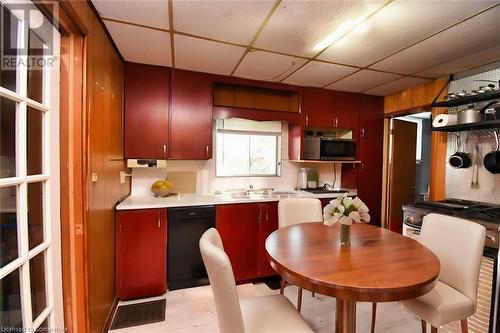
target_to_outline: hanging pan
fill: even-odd
[[[497,129],[495,129],[494,132],[496,143],[496,150],[489,152],[484,158],[483,162],[486,169],[493,174],[500,173],[500,152],[499,139]]]

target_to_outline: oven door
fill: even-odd
[[[356,143],[354,140],[342,139],[326,139],[322,138],[320,142],[320,160],[355,160],[356,156]]]

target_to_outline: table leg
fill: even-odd
[[[355,301],[339,299],[337,297],[336,302],[336,307],[335,330],[336,333],[356,333],[356,303]]]

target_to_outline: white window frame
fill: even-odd
[[[0,97],[18,102],[18,107],[16,111],[16,177],[0,178],[0,187],[16,186],[18,257],[0,269],[0,279],[18,269],[20,281],[21,309],[24,329],[29,332],[36,330],[48,317],[48,329],[64,329],[62,284],[60,229],[60,199],[59,160],[59,108],[60,34],[53,26],[53,55],[55,55],[53,66],[45,68],[43,78],[43,104],[27,97],[27,83],[28,71],[25,66],[17,66],[17,93],[0,86]],[[42,129],[43,152],[42,159],[42,174],[27,176],[27,107],[43,112]],[[44,241],[29,251],[28,228],[28,212],[27,191],[28,183],[43,182],[43,225]],[[37,317],[33,319],[31,301],[29,261],[44,250],[46,254],[44,262],[46,307]],[[26,22],[23,17],[16,16],[14,12],[10,12],[19,20],[18,33],[18,47],[27,47],[29,30],[25,28]],[[26,3],[32,5],[34,10],[38,10],[31,2],[6,0],[0,1],[7,8],[11,8],[12,4]],[[22,55],[18,57],[26,63],[27,55]]]
[[[282,161],[282,144],[283,124],[281,127],[281,131],[278,133],[269,132],[247,131],[230,130],[222,129],[217,129],[217,125],[215,125],[215,177],[218,178],[243,177],[281,177]],[[217,157],[219,153],[219,142],[217,134],[222,133],[248,135],[270,136],[277,137],[276,148],[276,169],[274,174],[253,174],[229,175],[218,175],[218,168]]]

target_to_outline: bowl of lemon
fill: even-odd
[[[158,180],[153,183],[151,187],[151,191],[153,192],[156,197],[166,197],[170,194],[173,187],[173,185],[170,181],[166,180]]]

